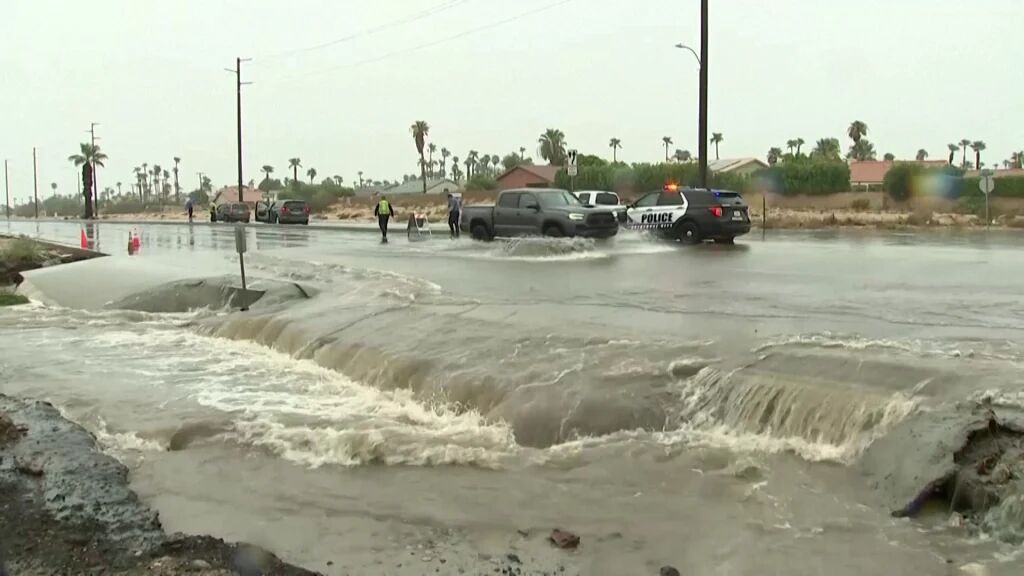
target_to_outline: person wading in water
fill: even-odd
[[[380,200],[376,206],[374,212],[374,214],[378,219],[379,226],[382,234],[382,243],[387,243],[387,238],[388,224],[391,217],[394,216],[394,211],[386,197],[382,195]]]

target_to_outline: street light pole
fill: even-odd
[[[252,82],[242,82],[241,77],[241,63],[250,61],[251,59],[236,58],[236,67],[234,70],[230,69],[224,69],[236,75],[236,87],[237,91],[236,100],[237,128],[237,149],[238,155],[237,159],[238,179],[238,202],[243,202],[243,166],[242,143],[242,121],[241,96],[242,86],[250,84]]]
[[[5,211],[7,220],[10,220],[10,202],[9,189],[8,166],[8,161],[6,158],[4,161],[4,170],[5,192]]]
[[[92,164],[92,190],[88,192],[92,195],[93,211],[93,219],[98,218],[99,214],[98,181],[95,161]],[[89,131],[91,139],[91,143],[95,153],[95,147],[97,138],[95,134],[95,127],[99,125],[99,123],[91,122]]]
[[[34,196],[34,208],[35,218],[38,219],[39,217],[38,182],[37,169],[37,152],[36,147],[33,147],[33,174]]]
[[[700,55],[698,59],[700,64],[699,111],[699,146],[700,180],[702,188],[708,188],[708,64],[709,0],[701,0],[701,46]]]

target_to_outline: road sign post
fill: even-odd
[[[567,170],[568,175],[570,178],[570,192],[575,192],[575,178],[578,174],[577,156],[578,154],[577,150],[573,149],[567,152],[568,163]]]
[[[979,188],[985,194],[986,208],[985,212],[986,220],[986,226],[990,226],[991,221],[990,214],[990,196],[995,187],[995,180],[991,171],[987,170],[981,173],[981,177],[979,181]]]
[[[239,257],[241,277],[242,287],[243,291],[247,289],[244,262],[244,254],[247,250],[246,231],[244,224],[237,224],[234,230],[236,251]],[[247,309],[243,307],[243,311]]]

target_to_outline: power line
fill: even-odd
[[[424,10],[381,25],[376,26],[319,44],[307,47],[288,50],[281,52],[258,57],[257,64],[261,61],[272,60],[323,49],[364,37],[373,35],[389,29],[421,20],[447,11],[474,0],[446,0],[446,2]]]
[[[351,68],[377,62],[401,55],[446,43],[501,26],[550,10],[569,3],[574,0],[562,0],[498,21],[487,24],[450,36],[426,43],[390,52],[383,55],[360,61],[321,69],[309,73],[276,79],[280,81],[287,81],[320,75],[339,70]]]

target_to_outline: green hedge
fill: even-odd
[[[662,188],[665,184],[672,183],[684,186],[699,186],[699,168],[697,164],[636,164],[629,166],[620,163],[616,164],[581,166],[575,181],[575,190],[606,190],[615,191],[626,198]],[[719,174],[711,173],[709,185],[714,188],[742,190],[748,179],[732,174]],[[556,175],[555,187],[569,189],[571,184],[566,171],[562,170]]]
[[[788,161],[759,172],[755,177],[763,186],[788,196],[797,195],[822,195],[850,191],[850,172],[847,163],[839,161],[820,161],[807,159]]]
[[[995,187],[992,193],[993,197],[1016,198],[1024,198],[1024,176],[1007,176],[995,179]],[[962,189],[964,194],[972,194],[976,193],[981,194],[979,186],[980,178],[962,178]]]

